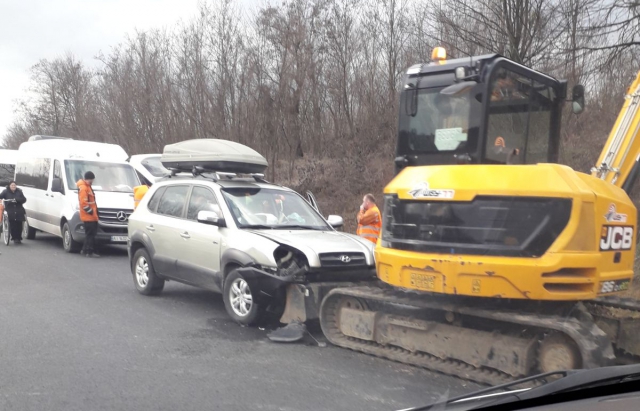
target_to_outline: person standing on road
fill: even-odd
[[[371,193],[364,195],[362,205],[360,206],[360,210],[357,216],[358,227],[357,228],[357,235],[358,235],[376,244],[379,237],[382,225],[382,221],[379,209],[376,205],[375,197]]]
[[[133,188],[134,196],[134,210],[137,208],[140,202],[146,193],[148,192],[149,186],[143,184]]]
[[[94,252],[95,240],[98,228],[98,214],[96,201],[92,186],[95,176],[93,172],[87,171],[84,175],[84,179],[77,181],[80,219],[83,223],[85,230],[85,238],[81,254],[87,257],[101,257]]]
[[[7,214],[10,224],[11,237],[15,244],[21,244],[22,240],[22,228],[26,213],[23,204],[27,201],[21,189],[18,188],[15,181],[11,181],[7,187],[0,194],[0,199],[4,200],[5,210]]]

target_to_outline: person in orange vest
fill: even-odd
[[[149,187],[145,184],[134,187],[133,192],[134,190],[134,210],[135,210],[144,196],[148,191]]]
[[[84,174],[84,178],[80,180],[76,183],[78,189],[79,209],[80,219],[83,223],[85,230],[85,238],[81,254],[87,257],[101,257],[94,252],[95,240],[98,229],[98,213],[95,195],[92,188],[92,184],[95,178],[95,173],[88,171]]]
[[[379,237],[382,225],[382,220],[380,212],[376,204],[375,198],[371,193],[364,195],[362,205],[360,206],[360,210],[357,216],[358,227],[357,228],[357,235],[358,235],[376,244]]]

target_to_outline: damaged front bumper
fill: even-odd
[[[286,287],[286,293],[285,308],[280,320],[281,323],[288,324],[294,322],[304,322],[319,318],[319,309],[324,298],[329,292],[335,288],[344,287],[352,287],[365,285],[368,283],[375,283],[377,280],[364,280],[357,282],[332,282],[301,284],[291,284]]]
[[[304,322],[319,318],[319,308],[325,295],[334,288],[359,286],[368,283],[373,283],[377,281],[375,267],[349,272],[315,272],[283,276],[279,276],[254,266],[250,266],[237,269],[238,273],[244,278],[253,292],[253,296],[257,304],[267,305],[274,304],[279,305],[284,304],[284,311],[280,319],[280,323]]]

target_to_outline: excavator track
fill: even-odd
[[[444,359],[422,352],[414,352],[395,346],[387,346],[371,341],[366,341],[344,335],[339,329],[337,317],[337,298],[334,302],[330,300],[322,306],[325,313],[320,320],[323,332],[332,344],[345,348],[382,358],[454,376],[479,383],[490,385],[497,385],[510,381],[510,376],[504,373],[484,367],[475,367],[465,363],[451,359]]]
[[[640,301],[630,298],[623,298],[615,296],[610,296],[596,299],[585,303],[585,305],[595,320],[596,324],[607,333],[613,344],[619,357],[620,363],[636,362],[640,362]]]
[[[632,298],[625,298],[614,296],[608,297],[603,297],[587,302],[587,305],[592,306],[603,306],[621,309],[626,310],[630,313],[636,313],[640,314],[640,301]]]
[[[567,339],[579,354],[583,368],[591,368],[611,364],[615,358],[612,346],[607,336],[595,323],[586,308],[580,303],[563,304],[551,306],[521,303],[512,304],[493,300],[464,299],[458,300],[435,294],[418,293],[382,286],[335,288],[324,298],[320,310],[320,321],[323,332],[332,344],[379,357],[451,375],[484,384],[495,385],[536,373],[540,365],[532,363],[532,358],[539,356],[544,340],[550,335]],[[431,347],[430,342],[444,339],[443,347],[455,346],[457,340],[471,338],[480,347],[465,357]],[[490,323],[488,330],[476,330],[472,327],[452,327],[447,320],[435,321],[426,317],[433,314],[442,315],[454,324],[461,319],[465,324]],[[481,342],[483,336],[497,342],[488,352],[482,351]],[[508,348],[514,344],[523,348],[512,356]],[[507,327],[510,335],[500,335],[494,330]],[[441,331],[449,332],[454,330],[448,337],[438,335]],[[528,352],[528,360],[517,355]],[[455,329],[462,333],[455,339]],[[419,340],[429,340],[420,347]],[[412,334],[414,329],[423,334]],[[478,340],[471,333],[478,333]],[[467,339],[462,344],[470,345]]]

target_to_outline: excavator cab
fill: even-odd
[[[557,161],[558,157],[562,108],[567,96],[567,83],[516,63],[496,54],[450,60],[446,60],[444,49],[437,47],[432,56],[433,63],[413,66],[407,70],[400,96],[398,134],[395,164],[397,172],[407,166],[459,164],[532,164]],[[582,86],[576,86],[573,91],[574,112],[581,112],[584,105],[584,95]]]

